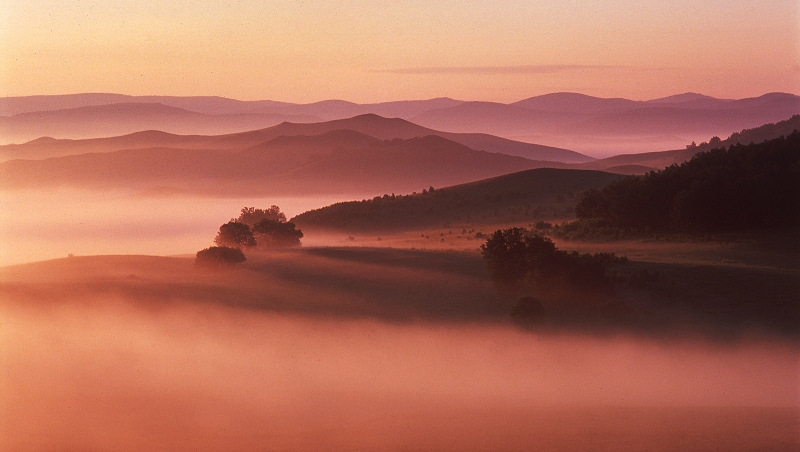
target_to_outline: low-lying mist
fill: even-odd
[[[322,207],[339,201],[350,200],[352,196],[229,198],[194,197],[189,194],[155,196],[127,191],[97,191],[60,188],[49,190],[0,191],[0,266],[75,255],[116,254],[138,254],[161,255],[190,254],[211,245],[220,225],[237,216],[241,207],[252,206],[265,208],[276,203],[290,217],[311,209]]]
[[[578,334],[532,334],[504,324],[413,322],[401,323],[256,311],[174,298],[157,305],[109,295],[69,297],[31,302],[7,296],[0,306],[0,449],[7,450],[234,450],[385,449],[486,450],[574,449],[661,450],[719,448],[729,450],[763,447],[773,450],[798,446],[798,350],[793,344],[757,340],[723,344],[688,340],[661,341],[623,336],[596,337]]]

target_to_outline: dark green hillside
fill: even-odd
[[[306,212],[292,219],[299,227],[354,231],[394,231],[425,227],[458,226],[475,224],[524,223],[544,219],[573,217],[573,208],[582,191],[605,185],[621,176],[598,171],[539,168],[470,183],[443,188],[424,188],[422,192],[409,195],[384,194],[368,200],[345,202]]]
[[[794,131],[791,135],[755,144],[724,147],[695,155],[691,161],[640,177],[627,177],[614,182],[599,190],[590,190],[585,193],[576,208],[577,215],[584,223],[591,222],[608,227],[631,230],[675,232],[717,232],[749,230],[774,227],[795,227],[800,225],[800,132]]]

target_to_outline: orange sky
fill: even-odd
[[[89,92],[114,92],[128,94],[217,95],[235,98],[309,102],[333,98],[367,102],[447,96],[467,100],[513,101],[548,92],[572,91],[605,97],[652,98],[689,91],[738,99],[774,91],[800,93],[800,8],[796,0],[676,0],[667,2],[634,0],[460,1],[264,1],[112,0],[0,0],[0,96]]]

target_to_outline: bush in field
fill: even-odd
[[[222,246],[214,246],[197,252],[196,256],[195,265],[202,267],[216,268],[234,265],[246,261],[245,257],[242,251],[238,248],[234,248]]]
[[[256,246],[256,240],[249,226],[246,224],[235,221],[230,221],[220,227],[218,234],[214,241],[218,245],[224,247],[235,247],[251,248]]]

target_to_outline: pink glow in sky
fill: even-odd
[[[0,96],[89,92],[115,92],[127,94],[216,95],[236,98],[308,102],[333,98],[364,102],[440,97],[508,102],[550,92],[573,91],[597,96],[648,99],[689,91],[727,98],[750,97],[773,91],[800,92],[800,9],[796,0],[677,0],[668,2],[647,0],[457,1],[271,1],[95,0],[58,2],[47,0],[0,0]]]

